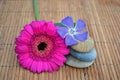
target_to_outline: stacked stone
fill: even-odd
[[[80,68],[84,68],[88,67],[92,65],[97,56],[97,53],[95,48],[94,47],[94,42],[92,38],[91,37],[87,37],[89,38],[84,42],[78,41],[78,44],[71,46],[70,54],[67,56],[67,59],[66,64],[73,67]]]

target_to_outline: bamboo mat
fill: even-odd
[[[33,7],[32,3],[33,4],[32,0],[0,0],[0,80],[120,80],[120,0],[39,0],[40,15],[42,19],[44,19],[48,21],[52,20],[55,22],[60,22],[64,17],[69,16],[67,15],[72,16],[72,17],[75,22],[78,18],[82,19],[87,23],[87,27],[89,31],[90,36],[93,37],[98,54],[98,56],[96,60],[92,66],[88,68],[83,69],[79,69],[67,66],[67,65],[60,67],[59,71],[56,71],[52,73],[48,73],[46,72],[39,74],[35,74],[24,69],[18,64],[15,54],[14,49],[14,40],[15,38],[26,23],[30,23],[34,18]]]

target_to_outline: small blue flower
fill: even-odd
[[[76,24],[74,27],[74,23],[71,17],[69,16],[65,18],[64,18],[61,23],[66,27],[59,27],[57,31],[60,36],[64,39],[65,37],[65,42],[67,46],[72,46],[70,45],[78,44],[78,40],[83,41],[83,42],[87,39],[88,33],[88,31],[84,32],[81,31],[86,28],[86,25],[84,21],[79,19],[80,20],[77,20]]]

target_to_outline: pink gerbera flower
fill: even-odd
[[[58,70],[59,66],[62,66],[66,60],[65,55],[69,53],[69,50],[65,44],[64,40],[61,38],[57,32],[57,28],[59,27],[55,27],[53,22],[47,22],[43,20],[39,21],[34,21],[30,24],[25,25],[24,29],[20,32],[20,34],[18,38],[17,37],[15,43],[16,45],[15,50],[17,54],[18,62],[19,60],[20,65],[27,69],[31,70],[33,72],[37,72],[39,73],[43,71],[47,71],[51,72],[55,70]]]

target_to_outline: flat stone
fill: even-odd
[[[78,52],[72,49],[70,50],[70,54],[76,58],[80,60],[89,62],[95,60],[97,56],[97,53],[95,48],[93,48],[90,52],[86,52],[83,54],[82,52]]]
[[[94,61],[88,62],[81,61],[75,58],[71,55],[68,55],[67,58],[66,64],[73,67],[80,68],[84,68],[88,67],[92,65]]]
[[[94,42],[92,38],[91,37],[87,37],[89,38],[84,42],[78,41],[78,44],[74,45],[71,46],[71,48],[79,52],[89,52],[94,46]]]

